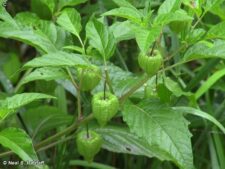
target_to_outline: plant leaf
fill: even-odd
[[[131,23],[129,21],[125,21],[123,22],[115,22],[112,26],[111,25],[109,29],[112,31],[117,42],[117,43],[124,40],[129,40],[134,38],[135,36],[135,35],[132,29],[131,28]]]
[[[223,22],[218,23],[220,24],[215,25],[209,29],[208,33],[207,34],[206,38],[213,39],[219,38],[224,39],[225,39],[225,31],[224,29],[225,25],[225,21]]]
[[[183,60],[185,61],[189,61],[197,59],[208,58],[220,58],[225,59],[225,41],[221,40],[216,40],[213,44],[209,42],[202,41],[198,43],[197,43],[188,49],[185,54]]]
[[[83,3],[87,2],[87,0],[59,0],[59,8],[60,10],[67,6],[75,6],[80,4]]]
[[[201,117],[208,120],[214,124],[225,134],[225,127],[218,121],[212,116],[209,114],[200,110],[190,107],[173,107],[173,109],[179,112],[190,114]]]
[[[49,95],[38,93],[24,93],[20,94],[17,94],[11,97],[9,97],[4,100],[0,100],[0,120],[2,120],[7,117],[10,113],[14,112],[15,110],[32,102],[37,100],[44,99],[52,99],[56,97],[54,97]]]
[[[18,155],[22,160],[27,161],[31,161],[38,160],[38,159],[33,146],[32,144],[32,140],[29,137],[23,130],[16,128],[7,128],[0,132],[0,144],[4,145],[3,146],[8,148]]]
[[[47,38],[47,36],[42,33],[42,32],[38,30],[34,30],[26,27],[22,28],[15,27],[15,26],[7,22],[0,22],[0,37],[13,39],[16,40],[21,41],[32,46],[37,48],[38,49],[47,53],[50,52],[56,51],[56,47],[54,45],[51,41],[51,40]]]
[[[175,10],[179,9],[179,8],[181,4],[182,0],[165,0],[162,4],[158,10],[158,14],[165,14],[170,12],[174,12]]]
[[[191,21],[193,18],[188,15],[187,12],[181,9],[178,9],[180,10],[176,10],[175,12],[165,13],[167,14],[161,14],[157,16],[154,22],[155,25],[165,25],[171,22],[178,21]]]
[[[32,68],[40,67],[67,67],[84,66],[88,66],[89,64],[87,60],[81,55],[77,54],[69,53],[61,51],[59,51],[55,53],[50,53],[34,59],[30,61],[23,66],[26,68],[34,67]]]
[[[119,8],[113,9],[104,13],[103,16],[116,16],[120,17],[125,18],[135,23],[141,24],[142,22],[142,16],[140,12],[139,11],[132,8],[126,7],[121,7]]]
[[[144,140],[139,138],[133,134],[129,132],[128,128],[122,127],[110,126],[106,126],[108,127],[101,128],[97,128],[95,129],[98,133],[102,135],[104,141],[103,148],[104,148],[110,151],[120,153],[124,153],[138,155],[143,155],[149,157],[157,156],[160,160],[164,159],[154,152],[152,152],[151,148],[148,143]]]
[[[114,0],[112,1],[118,5],[118,6],[123,7],[135,8],[136,9],[133,5],[126,0]]]
[[[207,79],[195,93],[195,96],[196,100],[201,97],[204,93],[208,91],[213,84],[214,84],[225,75],[225,68],[221,69],[217,71]]]
[[[112,32],[102,23],[96,19],[94,17],[92,20],[87,23],[86,30],[86,34],[89,39],[89,41],[90,45],[98,50],[104,59],[109,59],[113,54],[116,46],[115,41],[115,39]]]
[[[188,123],[181,114],[177,113],[171,108],[166,105],[167,104],[162,104],[159,100],[155,100],[145,100],[141,102],[137,105],[131,104],[126,104],[123,111],[123,119],[128,125],[132,132],[141,138],[145,139],[149,143],[151,147],[157,147],[166,158],[168,160],[172,161],[181,168],[186,169],[190,169],[194,168],[193,165],[193,159],[190,136],[191,137],[190,131],[189,133],[188,128]]]
[[[80,15],[75,9],[69,8],[64,10],[63,10],[61,14],[58,18],[57,20],[57,24],[58,24],[66,30],[70,32],[79,38],[80,38],[79,34],[82,28],[81,23],[81,19]]]
[[[42,68],[38,68],[36,69],[24,78],[21,82],[21,84],[24,84],[32,81],[39,80],[45,80],[47,81],[61,79],[67,79],[67,75],[65,71],[60,68],[44,67]]]
[[[147,53],[149,49],[149,48],[154,41],[158,38],[161,32],[161,27],[157,26],[156,27],[152,27],[149,31],[149,29],[143,29],[142,27],[138,27],[134,28],[135,35],[137,43],[140,49],[143,53]]]

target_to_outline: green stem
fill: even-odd
[[[120,52],[117,47],[116,49],[116,53],[122,65],[126,71],[130,71],[129,70]]]
[[[40,152],[46,150],[59,144],[70,140],[75,138],[73,137],[75,136],[72,136],[64,138],[62,140],[56,141],[43,147],[38,149],[37,152]]]
[[[78,114],[78,119],[79,121],[82,117],[81,104],[80,86],[81,85],[78,86],[73,77],[71,72],[70,72],[69,68],[66,68],[67,71],[72,83],[76,89],[77,93],[77,100]]]
[[[114,94],[114,92],[110,78],[109,73],[107,67],[105,69],[105,74],[106,82],[108,86],[111,93]]]

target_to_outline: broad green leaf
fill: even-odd
[[[126,0],[114,0],[112,1],[118,5],[118,6],[123,7],[135,8],[136,9],[133,5]]]
[[[68,77],[66,73],[63,69],[57,68],[48,67],[44,67],[42,68],[38,68],[36,69],[24,78],[21,82],[21,84],[23,84],[33,81],[39,80],[43,80],[47,81],[61,79],[67,79]]]
[[[207,0],[206,2],[205,9],[206,11],[210,11],[209,10],[214,8],[214,7],[219,5],[225,1],[223,0]]]
[[[77,54],[69,53],[61,51],[59,51],[55,53],[50,53],[34,59],[25,64],[24,66],[25,68],[48,67],[69,67],[84,66],[88,66],[89,64],[87,60],[86,60],[84,56]]]
[[[58,31],[56,25],[52,22],[50,21],[40,20],[38,26],[39,31],[41,31],[52,43],[52,44],[56,46],[55,44],[57,40],[58,37],[57,32]]]
[[[179,10],[174,11],[176,12],[170,12],[165,14],[161,14],[157,16],[154,22],[155,25],[165,25],[171,22],[178,21],[191,21],[193,18],[189,16],[188,15],[186,11],[179,9]]]
[[[60,49],[64,46],[67,45],[72,44],[72,38],[71,34],[60,27],[56,26],[52,21],[44,20],[39,19],[34,13],[27,12],[23,12],[16,15],[15,19],[20,27],[23,29],[27,27],[30,27],[26,29],[32,29],[32,27],[38,32],[39,32],[47,39],[49,39],[50,43],[56,47],[54,48]],[[50,50],[48,51],[47,51],[44,53],[51,52],[51,50]]]
[[[213,85],[214,84],[225,75],[225,68],[224,68],[222,69],[221,69],[217,71],[207,79],[195,93],[195,98],[198,99],[211,88],[209,87],[212,87]]]
[[[103,148],[113,152],[130,154],[137,155],[143,155],[149,157],[157,156],[159,159],[163,160],[163,159],[157,152],[156,154],[157,151],[154,152],[154,149],[152,150],[148,143],[144,140],[139,138],[133,134],[129,132],[128,128],[123,127],[107,126],[108,127],[101,128],[97,128],[95,129],[98,133],[102,135],[104,141],[103,146]]]
[[[38,93],[23,93],[21,94],[17,94],[11,97],[6,98],[5,100],[0,100],[0,120],[2,120],[8,116],[11,113],[15,112],[16,110],[17,109],[30,103],[37,100],[44,99],[52,99],[56,97],[54,97],[49,95]]]
[[[31,161],[38,160],[38,158],[35,152],[32,142],[31,138],[22,130],[17,128],[7,128],[0,132],[0,144],[7,148],[8,148],[20,157],[22,160],[27,161]]]
[[[198,43],[197,43],[188,49],[184,56],[183,60],[185,61],[189,61],[197,59],[208,58],[220,58],[225,59],[225,41],[219,40],[218,40],[213,43],[202,41]]]
[[[165,0],[158,10],[158,14],[165,14],[170,12],[174,12],[175,10],[179,9],[181,4],[182,0]]]
[[[150,28],[150,30],[148,29],[143,29],[142,27],[138,27],[134,28],[136,40],[138,45],[140,49],[143,53],[147,53],[151,45],[160,35],[161,31],[161,27],[157,26],[155,27]]]
[[[15,27],[15,26],[9,23],[5,22],[0,23],[0,37],[13,39],[16,40],[21,41],[30,45],[37,48],[38,49],[47,53],[48,52],[52,52],[57,50],[51,41],[51,40],[46,37],[40,30],[34,30],[31,28],[24,27],[24,28]]]
[[[4,100],[4,103],[8,109],[16,109],[32,102],[37,100],[44,99],[54,99],[55,97],[48,95],[40,93],[23,93],[21,94],[17,94]]]
[[[74,6],[87,2],[87,0],[59,0],[59,4],[58,5],[60,10],[67,6]]]
[[[115,22],[112,26],[111,25],[109,29],[112,31],[117,42],[121,42],[120,41],[133,39],[135,36],[133,30],[131,28],[131,23],[129,21],[125,21],[123,22]]]
[[[51,18],[56,6],[56,4],[55,0],[31,0],[31,8],[32,12],[36,13],[40,18],[45,19],[51,19]]]
[[[65,46],[73,45],[74,41],[73,43],[73,38],[71,34],[71,33],[68,32],[62,28],[58,26],[56,27],[57,29],[57,39],[55,43],[55,47],[56,45],[57,49],[61,49]]]
[[[225,127],[218,121],[212,116],[209,114],[198,109],[197,109],[190,107],[173,107],[174,110],[182,113],[189,114],[190,114],[201,117],[208,120],[214,124],[225,134]]]
[[[183,95],[186,96],[190,96],[191,94],[192,93],[185,92],[182,90],[178,83],[172,80],[172,79],[168,77],[164,79],[165,86],[169,89],[167,90],[169,90],[177,97],[179,97]]]
[[[187,41],[188,43],[192,44],[197,42],[201,40],[205,34],[207,32],[205,30],[201,28],[196,28],[198,29],[195,29],[191,32],[193,33],[188,34]]]
[[[103,15],[106,16],[116,16],[120,17],[125,18],[135,23],[140,24],[142,23],[142,17],[141,13],[137,10],[132,9],[134,8],[125,7],[121,7],[119,8],[113,9],[104,13]]]
[[[214,39],[218,38],[221,39],[225,39],[225,28],[224,30],[225,25],[225,21],[223,22],[221,22],[216,25],[213,26],[213,28],[212,26],[208,32],[206,37],[210,39]]]
[[[14,18],[14,19],[19,26],[21,27],[28,26],[26,27],[31,26],[38,26],[39,22],[41,21],[39,17],[34,13],[30,12],[21,12],[17,14]]]
[[[158,83],[160,84],[157,84],[156,91],[157,89],[157,94],[161,101],[165,103],[170,103],[171,99],[172,92],[168,89],[166,85],[162,83]]]
[[[76,36],[80,39],[80,38],[79,34],[82,28],[81,23],[81,19],[80,15],[75,9],[69,8],[64,10],[63,10],[61,14],[58,18],[57,20],[57,24],[58,24],[66,30],[70,32]]]
[[[108,28],[108,27],[96,19],[94,18],[88,22],[86,28],[86,34],[88,39],[91,46],[97,49],[105,60],[109,59],[113,54],[115,49],[116,45],[115,39],[113,34]]]
[[[59,127],[71,125],[74,118],[73,116],[62,113],[58,108],[51,106],[44,105],[46,106],[41,106],[34,108],[29,109],[21,114],[27,126],[29,126],[28,130],[29,128],[30,133],[34,133],[36,136],[36,134],[41,137],[42,133],[48,132],[53,129],[58,129]]]
[[[136,105],[128,103],[124,106],[124,110],[122,111],[124,120],[128,125],[131,131],[141,138],[145,139],[150,145],[150,147],[157,147],[162,155],[168,160],[172,161],[178,166],[183,169],[193,169],[193,159],[191,143],[191,135],[188,129],[188,123],[181,114],[177,113],[173,109],[169,107],[165,104],[163,104],[157,100],[150,99],[152,100],[144,100],[140,102],[140,103]]]

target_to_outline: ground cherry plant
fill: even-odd
[[[0,0],[0,168],[16,168],[65,169],[69,168],[124,169],[225,169],[225,81],[223,77],[225,73],[225,0],[32,0],[28,1],[20,0]]]

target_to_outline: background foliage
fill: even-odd
[[[126,0],[16,0],[0,1],[0,145],[0,168],[7,168],[2,161],[28,161],[37,160],[46,162],[44,166],[28,166],[32,168],[87,168],[110,169],[116,168],[127,169],[171,169],[175,168],[190,169],[225,169],[225,163],[225,93],[225,82],[223,77],[225,73],[224,61],[225,57],[225,0]],[[107,90],[115,94],[120,99],[120,110],[107,126],[99,127],[92,115],[91,106],[91,99],[94,94],[104,90],[104,81],[107,81]],[[96,157],[93,163],[86,162],[77,152],[75,141],[76,133],[85,128],[87,122],[90,129],[94,130],[104,138],[101,152]],[[79,81],[77,74],[77,68],[84,68],[95,65],[102,69],[102,79],[98,86],[90,92],[81,92],[76,85]],[[164,60],[162,67],[156,75],[149,77],[141,70],[137,60],[139,54],[149,54],[153,48],[159,50]],[[24,166],[10,166],[17,169]]]

